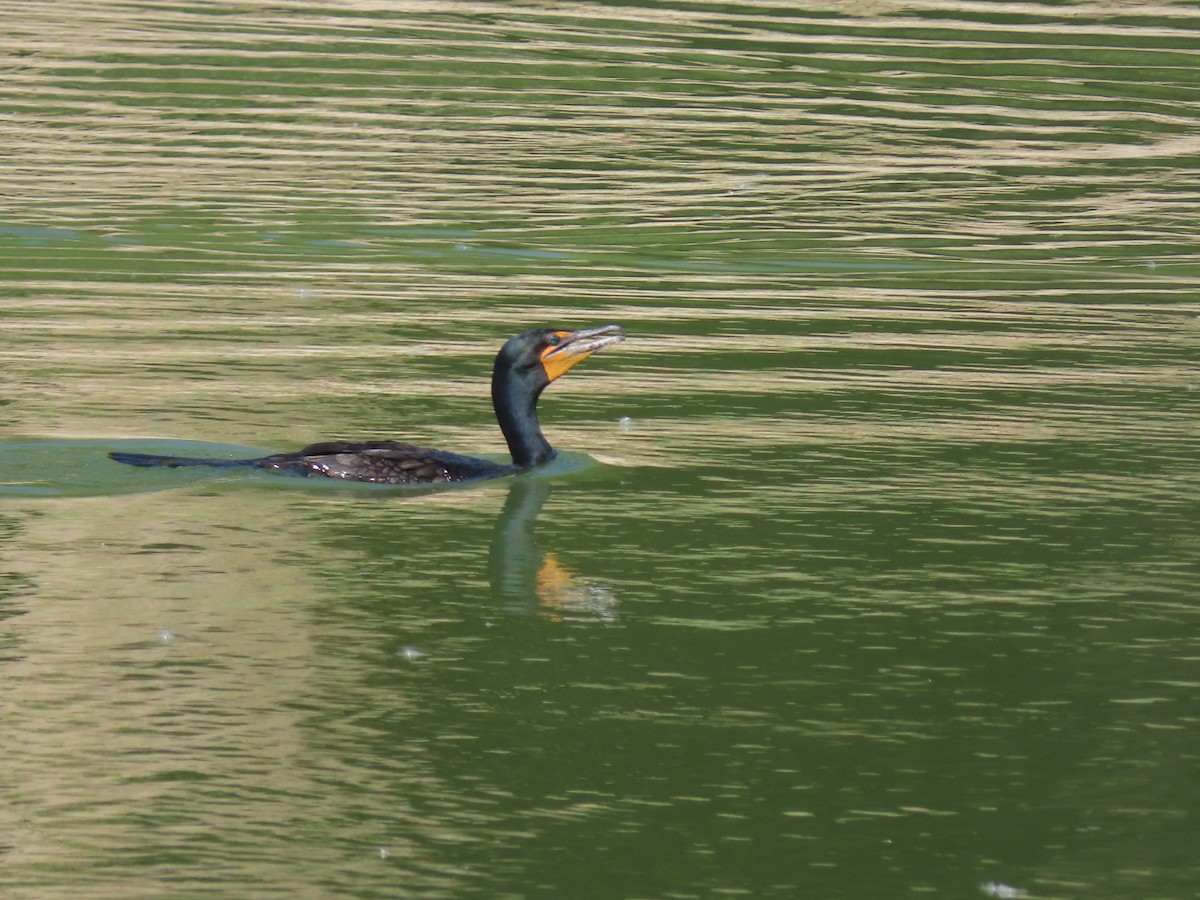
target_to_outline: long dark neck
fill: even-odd
[[[501,366],[498,359],[493,375],[492,390],[493,404],[499,425],[508,445],[515,466],[522,469],[543,464],[553,458],[554,450],[543,435],[538,421],[536,407],[538,398],[544,386],[532,388],[509,368]]]

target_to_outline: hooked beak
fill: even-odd
[[[595,352],[625,339],[625,335],[620,326],[614,324],[591,329],[580,330],[572,332],[557,332],[560,339],[559,345],[545,348],[541,356],[542,364],[550,381],[553,381]]]

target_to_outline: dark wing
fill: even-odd
[[[327,442],[310,445],[297,452],[269,456],[256,461],[257,466],[311,476],[322,476],[347,480],[388,484],[439,484],[494,477],[504,474],[510,468],[487,460],[388,441],[364,442]]]

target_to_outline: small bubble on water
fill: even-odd
[[[633,419],[628,416],[623,416],[618,421],[619,430],[626,432],[632,430],[634,423]]]
[[[161,643],[169,643],[175,640],[176,636],[172,631],[165,629],[160,631],[158,637]]]
[[[400,657],[411,661],[423,658],[427,655],[424,651],[412,646],[406,646],[397,651]]]
[[[380,857],[378,858],[386,860],[390,857],[390,851],[386,848],[381,847],[378,852]]]

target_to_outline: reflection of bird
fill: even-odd
[[[524,612],[539,612],[554,621],[616,621],[619,615],[617,598],[607,585],[578,577],[551,552],[542,552],[537,541],[536,524],[543,506],[550,495],[552,480],[538,475],[512,479],[502,513],[495,523],[489,553],[489,580],[493,596],[509,607]]]
[[[309,476],[322,476],[353,481],[398,484],[423,484],[457,482],[502,476],[547,463],[556,453],[543,435],[537,418],[536,405],[543,388],[592,353],[625,339],[619,326],[613,325],[578,331],[535,329],[509,338],[495,359],[492,383],[493,407],[512,456],[511,465],[389,441],[316,443],[298,451],[250,459],[229,460],[163,456],[117,452],[108,454],[116,461],[142,467],[208,466],[213,467],[245,466]]]

